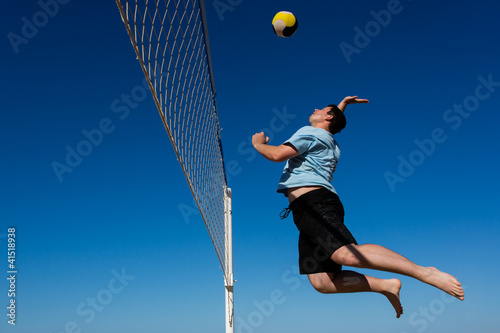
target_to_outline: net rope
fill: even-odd
[[[164,125],[208,232],[226,277],[225,252],[224,200],[227,183],[224,167],[219,123],[215,99],[215,91],[210,60],[210,55],[203,2],[196,0],[129,0],[116,0],[122,18],[149,86]]]

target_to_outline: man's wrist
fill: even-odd
[[[343,101],[345,100],[342,100],[337,107],[343,112],[344,112],[347,105],[348,104]]]
[[[262,145],[266,145],[266,143],[265,143],[257,142],[259,143],[255,143],[253,144],[254,148],[258,148],[257,147]]]

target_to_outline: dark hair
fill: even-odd
[[[340,132],[341,130],[345,128],[346,124],[346,119],[344,113],[336,106],[338,105],[331,104],[327,106],[330,107],[330,111],[326,112],[329,114],[334,116],[329,125],[329,131],[331,134],[335,134]]]

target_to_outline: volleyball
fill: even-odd
[[[298,22],[294,15],[290,12],[284,11],[279,11],[274,17],[272,21],[273,31],[274,29],[275,34],[279,36],[284,38],[292,36],[296,31],[298,27]]]

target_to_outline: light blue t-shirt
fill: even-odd
[[[288,160],[284,169],[278,185],[277,193],[278,192],[288,196],[287,188],[306,186],[322,186],[335,193],[337,192],[331,184],[333,174],[340,156],[340,150],[339,146],[331,133],[323,129],[310,126],[306,126],[299,129],[290,139],[285,142],[294,146],[300,154]]]

